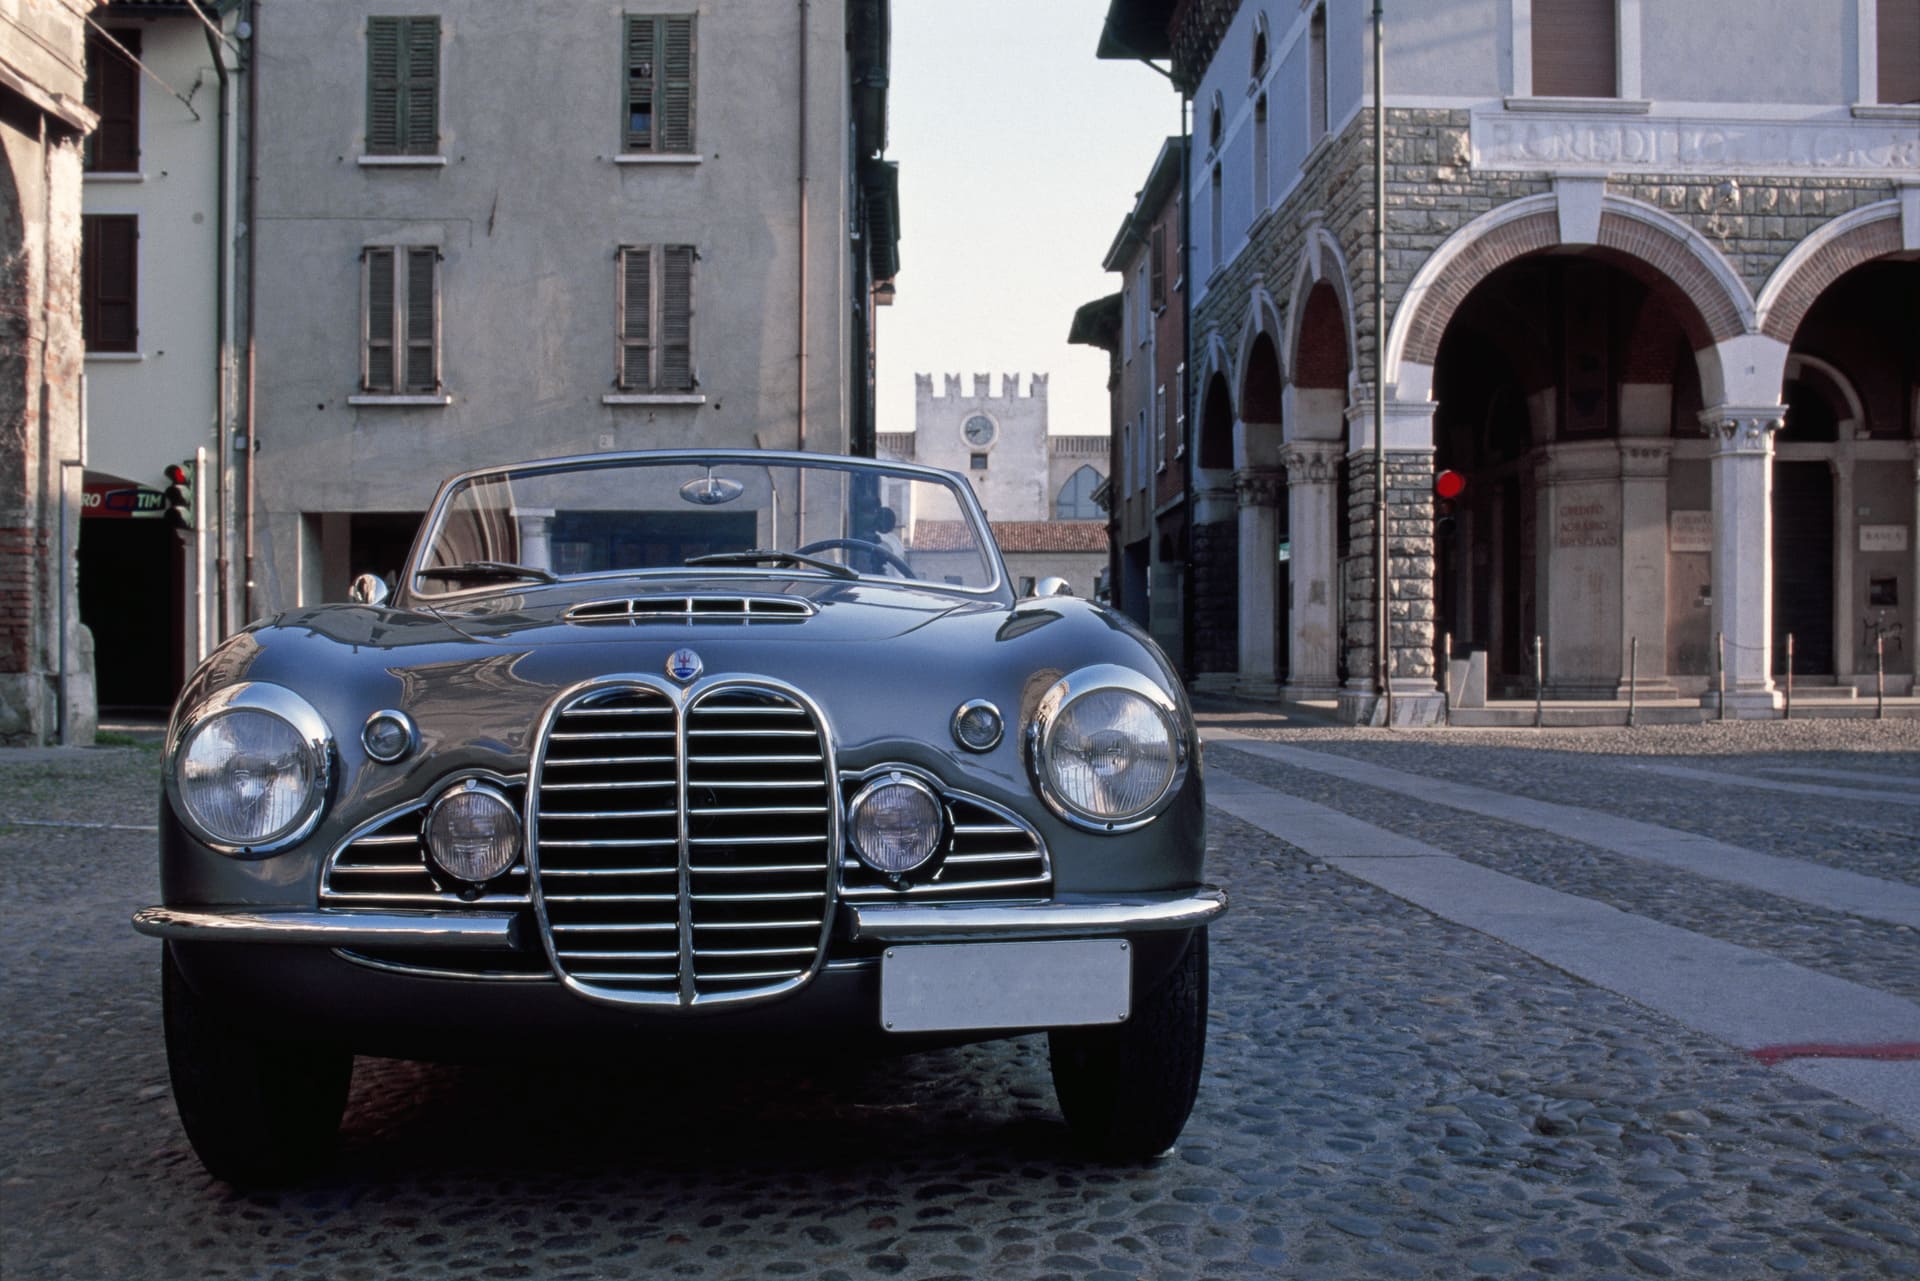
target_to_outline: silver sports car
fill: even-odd
[[[252,626],[217,650],[183,689],[166,741],[160,849],[162,904],[138,912],[135,928],[159,939],[172,1086],[187,1135],[209,1171],[236,1184],[295,1178],[324,1157],[339,1126],[355,1053],[411,1058],[612,1053],[634,1043],[795,1045],[813,1039],[911,1049],[1046,1030],[1061,1112],[1091,1149],[1122,1160],[1162,1152],[1186,1124],[1199,1081],[1206,1026],[1208,922],[1225,909],[1225,894],[1203,881],[1204,811],[1198,743],[1180,685],[1157,647],[1125,618],[1065,594],[1017,600],[979,504],[962,478],[928,468],[811,454],[733,451],[634,453],[549,460],[464,473],[441,487],[396,585],[363,575],[351,603],[301,608]]]

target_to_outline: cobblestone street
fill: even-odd
[[[1077,1156],[1055,1109],[1041,1036],[884,1062],[512,1067],[425,1066],[361,1059],[335,1167],[299,1190],[242,1196],[207,1178],[188,1148],[169,1095],[158,1013],[158,946],[128,928],[130,912],[158,898],[152,846],[158,760],[154,747],[0,753],[0,1020],[0,1227],[5,1278],[936,1277],[1187,1278],[1731,1277],[1813,1281],[1920,1274],[1920,721],[1754,723],[1598,731],[1392,733],[1314,729],[1247,708],[1207,715],[1211,877],[1234,897],[1213,938],[1212,1034],[1198,1107],[1175,1152],[1147,1166],[1105,1168]]]

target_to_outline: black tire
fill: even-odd
[[[191,990],[169,949],[163,949],[163,1017],[173,1096],[188,1139],[208,1173],[236,1187],[279,1184],[297,1179],[319,1168],[334,1147],[351,1080],[352,1055],[344,1049],[260,1037]]]
[[[1194,931],[1185,952],[1157,988],[1135,1002],[1127,1023],[1112,1026],[1056,1029],[1049,1034],[1052,1073],[1059,1105],[1078,1142],[1100,1156],[1123,1160],[1142,1160],[1161,1154],[1173,1145],[1189,1117],[1197,1094],[1204,1055],[1208,998],[1208,945],[1205,927]]]

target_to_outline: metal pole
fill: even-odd
[[[209,452],[205,445],[195,450],[193,499],[194,507],[194,541],[195,663],[205,659],[210,651],[206,583],[206,568],[208,541],[208,515],[210,504],[206,483]]]
[[[1450,660],[1452,648],[1452,633],[1448,631],[1443,634],[1442,650],[1440,658],[1442,703],[1444,722],[1450,725],[1451,699],[1451,681]]]
[[[1792,712],[1794,663],[1794,634],[1788,633],[1785,639],[1786,657],[1784,718],[1790,720]]]
[[[1885,704],[1884,635],[1876,635],[1875,641],[1876,655],[1876,719],[1885,719]]]
[[[1724,720],[1726,716],[1725,649],[1725,638],[1723,632],[1715,632],[1715,661],[1717,692],[1717,719]]]
[[[1629,728],[1635,726],[1637,699],[1637,667],[1638,639],[1635,635],[1630,641],[1630,659],[1629,672],[1627,724]]]
[[[1393,723],[1393,698],[1391,679],[1387,530],[1387,494],[1384,440],[1385,424],[1383,362],[1386,340],[1386,251],[1385,176],[1384,17],[1383,0],[1374,0],[1372,15],[1374,41],[1373,58],[1374,225],[1373,301],[1375,334],[1373,384],[1374,406],[1375,555],[1376,577],[1376,666],[1378,687],[1383,699],[1384,721],[1389,729]]]
[[[1541,635],[1536,634],[1534,641],[1534,675],[1536,699],[1534,724],[1535,728],[1543,728],[1543,647]]]

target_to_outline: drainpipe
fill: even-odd
[[[1184,512],[1186,569],[1182,576],[1182,664],[1190,680],[1196,675],[1194,611],[1195,604],[1194,541],[1197,528],[1197,472],[1198,418],[1194,388],[1194,362],[1191,342],[1192,304],[1190,247],[1191,129],[1191,98],[1184,90],[1180,93],[1181,115],[1180,142],[1181,146],[1179,216],[1181,301],[1182,305],[1182,372],[1180,391],[1183,416],[1184,484],[1186,499]]]
[[[1387,533],[1388,510],[1385,459],[1384,359],[1386,339],[1386,240],[1384,131],[1384,16],[1382,0],[1374,0],[1372,15],[1374,35],[1373,65],[1374,133],[1374,317],[1375,321],[1374,436],[1376,612],[1376,683],[1383,700],[1384,723],[1390,730],[1393,723],[1393,698],[1390,676],[1390,640]]]
[[[231,81],[216,33],[209,27],[204,33],[218,82],[218,108],[215,254],[216,268],[215,345],[216,359],[216,443],[212,478],[195,475],[196,494],[212,479],[216,501],[210,506],[221,529],[216,539],[215,634],[222,639],[226,634],[229,565],[228,550],[228,507],[224,500],[228,484],[230,423],[228,410],[231,346],[229,330],[229,256],[231,248],[229,213],[229,134],[231,126]],[[196,578],[204,577],[204,561],[196,561]],[[203,604],[196,627],[204,629],[206,622]]]
[[[797,448],[803,452],[807,447],[809,349],[808,345],[809,261],[808,132],[810,0],[799,0],[797,139],[797,236],[798,248],[797,359],[796,380],[797,402]],[[805,481],[803,472],[797,476],[796,540],[805,541]]]
[[[255,406],[256,364],[256,258],[258,193],[258,91],[259,73],[258,38],[259,0],[248,0],[246,12],[250,31],[248,46],[246,187],[247,230],[245,252],[246,338],[244,420],[245,447],[244,454],[245,505],[244,509],[246,622],[257,616],[255,601],[255,517],[257,482],[257,443]]]

